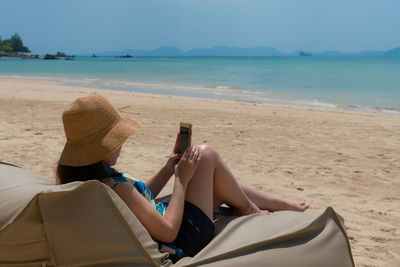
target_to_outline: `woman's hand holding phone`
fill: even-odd
[[[178,132],[176,139],[175,145],[173,151],[169,156],[167,161],[166,166],[168,170],[171,175],[174,174],[175,170],[175,165],[178,163],[182,156],[182,154],[180,154],[180,149],[179,145],[180,141],[180,135]]]
[[[166,165],[168,170],[171,174],[175,173],[176,176],[189,182],[193,175],[200,159],[200,151],[198,147],[190,145],[191,141],[191,132],[192,124],[188,122],[180,122],[180,131],[178,132],[174,148],[172,153],[169,157]],[[182,146],[188,147],[184,152]]]
[[[176,166],[175,164],[175,176],[181,180],[181,182],[188,184],[192,178],[198,166],[201,159],[201,157],[200,150],[198,146],[190,146],[192,147],[188,148],[182,156],[180,160]]]

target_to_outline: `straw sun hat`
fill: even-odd
[[[97,94],[79,98],[66,108],[62,117],[67,140],[64,149],[60,158],[60,164],[67,166],[73,166],[75,167],[88,165],[99,162],[104,160],[121,146],[125,142],[128,137],[141,128],[141,124],[134,120],[123,116],[104,96]]]

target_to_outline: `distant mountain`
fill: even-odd
[[[328,57],[355,57],[353,56],[360,57],[373,57],[378,56],[376,57],[383,56],[384,56],[384,52],[380,51],[371,51],[351,52],[347,52],[347,53],[335,51],[324,51],[322,52],[314,53],[313,56]]]
[[[218,46],[207,49],[198,48],[187,51],[184,55],[191,56],[283,56],[284,54],[273,48],[264,46],[261,46],[249,48],[230,47],[222,46]]]
[[[385,52],[384,53],[385,56],[400,56],[400,47],[396,48],[395,48],[391,50],[389,50]]]
[[[316,57],[351,57],[355,56],[360,57],[368,56],[373,57],[378,56],[400,56],[400,47],[386,51],[371,51],[351,52],[327,51],[311,53],[306,51],[296,51],[289,53],[283,53],[271,47],[261,46],[246,48],[222,46],[217,46],[210,48],[195,48],[187,51],[171,46],[163,46],[153,50],[137,50],[131,49],[119,51],[99,52],[94,52],[98,56],[120,56],[124,55],[139,56],[211,56],[209,57],[218,56],[257,56],[274,57],[278,56],[291,57],[306,55]]]

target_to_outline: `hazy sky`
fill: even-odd
[[[18,32],[27,46],[35,53],[52,53],[58,51],[64,51],[68,53],[89,53],[99,51],[108,51],[128,49],[153,49],[166,45],[174,46],[186,50],[193,48],[207,48],[220,45],[245,47],[260,46],[270,46],[284,52],[290,52],[296,50],[304,50],[312,52],[327,50],[336,50],[346,52],[365,50],[385,50],[400,46],[400,0],[179,0],[34,0],[21,0],[17,1],[1,1],[0,6],[0,35],[2,39],[9,38],[13,33]]]

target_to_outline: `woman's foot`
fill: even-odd
[[[305,203],[306,202],[296,203],[286,202],[283,208],[279,210],[289,210],[294,211],[303,212],[309,208],[309,204]]]

